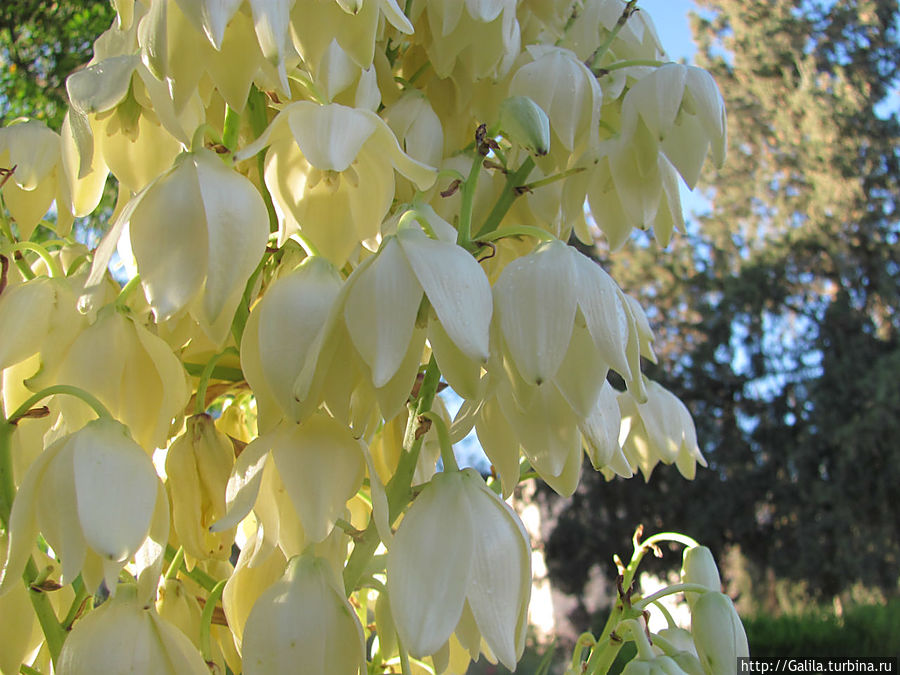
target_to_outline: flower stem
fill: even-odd
[[[46,248],[40,244],[29,241],[12,242],[3,248],[2,254],[13,254],[18,251],[30,251],[36,253],[46,264],[51,277],[56,278],[62,278],[65,276],[59,262],[55,260]]]
[[[682,592],[693,592],[704,593],[709,591],[710,589],[700,584],[694,584],[686,583],[684,584],[676,584],[662,589],[640,600],[633,605],[634,609],[641,611],[650,604],[659,599],[666,596]]]
[[[212,662],[211,637],[211,626],[214,611],[223,593],[227,580],[223,579],[217,583],[210,593],[204,606],[201,617],[201,631],[200,638],[201,654],[206,662]]]
[[[58,658],[67,635],[66,631],[60,623],[48,596],[45,592],[31,589],[32,581],[39,575],[39,571],[33,559],[29,556],[23,577],[34,610],[44,635],[47,646],[54,666],[58,666]]]
[[[174,556],[164,576],[164,580],[174,580],[184,561],[184,552],[183,547],[179,547]]]
[[[14,425],[21,418],[37,403],[43,399],[52,395],[65,394],[73,396],[82,400],[94,410],[98,417],[103,418],[111,418],[113,417],[106,407],[94,396],[81,388],[70,385],[53,385],[42,390],[30,397],[6,419],[10,425]]]
[[[135,289],[139,287],[141,283],[140,275],[135,275],[122,287],[115,301],[116,307],[120,309],[126,307],[128,299]]]
[[[267,107],[265,94],[254,85],[251,88],[247,103],[247,108],[250,125],[255,139],[264,132],[268,125]],[[259,177],[259,186],[269,217],[270,232],[278,232],[278,222],[272,198],[264,180],[265,166],[265,152],[261,151],[257,156],[257,166]]]
[[[435,427],[438,435],[440,447],[440,452],[444,467],[444,471],[460,471],[452,448],[447,427],[442,418],[432,410],[421,415],[423,417],[431,421]]]
[[[237,146],[238,137],[239,133],[241,118],[240,114],[229,105],[226,104],[226,109],[223,127],[222,140],[223,144],[229,151],[234,152]]]
[[[239,352],[233,347],[229,347],[210,358],[200,377],[197,388],[195,398],[195,414],[200,415],[204,413],[206,409],[206,395],[209,381],[212,376],[218,361],[226,355],[231,354],[239,356]]]
[[[459,214],[457,243],[465,248],[471,240],[471,226],[474,202],[474,195],[476,190],[478,178],[484,161],[484,156],[476,152],[476,156],[474,160],[468,176],[461,186],[461,205]]]
[[[533,237],[541,241],[553,241],[557,238],[550,233],[537,227],[525,225],[521,226],[507,227],[496,230],[478,238],[477,241],[482,242],[496,241],[503,238],[512,237],[528,236]]]
[[[521,192],[527,192],[553,183],[557,181],[562,180],[568,177],[582,172],[586,170],[586,167],[581,166],[577,167],[574,167],[533,182],[523,185],[517,189]]]
[[[515,172],[508,175],[503,191],[480,229],[475,235],[475,240],[480,239],[497,228],[513,203],[520,193],[516,188],[524,184],[528,176],[534,168],[535,164],[533,157],[529,155]]]
[[[636,9],[637,0],[628,0],[624,8],[615,25],[606,40],[597,47],[589,60],[589,66],[592,71],[606,53],[611,45],[630,17]]]

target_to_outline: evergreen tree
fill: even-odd
[[[625,490],[620,482],[589,475],[548,542],[551,573],[570,590],[579,589],[591,565],[624,548],[634,522],[641,521],[651,528],[684,529],[721,551],[726,544],[737,544],[760,573],[809,582],[809,590],[827,597],[844,591],[858,580],[896,594],[900,525],[895,506],[900,500],[900,396],[896,385],[900,366],[900,216],[900,162],[898,117],[880,106],[898,81],[900,10],[894,0],[844,0],[797,3],[791,0],[699,0],[700,14],[693,19],[701,66],[713,73],[723,93],[729,117],[729,157],[724,168],[706,180],[713,209],[663,256],[651,243],[634,242],[605,261],[630,292],[649,297],[669,330],[656,336],[668,375],[653,373],[691,407],[710,467],[688,486],[680,485],[674,468],[659,467],[644,490]],[[646,269],[662,262],[666,269],[648,287]],[[631,505],[612,513],[604,504]]]

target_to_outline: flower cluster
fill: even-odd
[[[64,675],[92,672],[330,672],[461,673],[480,656],[514,669],[524,650],[531,579],[531,541],[507,500],[523,478],[537,476],[563,496],[576,491],[585,457],[610,479],[672,463],[689,479],[704,461],[686,407],[642,372],[642,358],[655,362],[652,331],[643,309],[585,251],[602,240],[611,252],[624,244],[633,228],[650,229],[661,246],[683,225],[677,180],[693,186],[707,157],[720,164],[725,154],[723,101],[707,72],[667,62],[649,16],[628,0],[408,0],[403,8],[394,0],[115,0],[116,22],[95,41],[93,60],[67,79],[70,108],[59,134],[31,120],[1,128],[0,359],[4,416],[0,428],[0,525],[4,534],[0,607],[13,602],[22,637],[0,642],[0,668],[53,668]],[[716,590],[695,600],[696,659],[705,673],[724,672],[720,637],[727,599]],[[109,176],[119,191],[114,213],[100,245],[91,252],[70,237],[71,222],[98,209]],[[457,466],[451,445],[474,429],[493,467],[490,477]],[[451,419],[438,392],[447,386],[464,402]],[[21,578],[31,590],[32,609],[22,609]],[[109,272],[116,255],[127,278]]]

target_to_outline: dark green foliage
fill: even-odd
[[[840,620],[830,616],[812,614],[800,616],[784,616],[775,618],[764,616],[744,620],[752,656],[792,657],[826,656],[835,657],[860,657],[865,656],[900,657],[900,601],[894,601],[884,606],[860,606],[852,609]]]
[[[727,545],[739,545],[757,582],[772,577],[806,583],[810,594],[831,597],[860,582],[896,595],[900,570],[900,272],[900,126],[896,116],[877,106],[896,83],[900,70],[899,9],[895,0],[843,0],[797,3],[792,0],[698,0],[702,15],[693,22],[700,50],[698,64],[712,71],[726,100],[730,154],[724,170],[704,177],[713,210],[663,252],[645,238],[604,260],[615,278],[652,310],[662,367],[646,371],[682,398],[693,413],[701,446],[711,466],[689,484],[671,467],[657,467],[648,486],[638,479],[608,483],[590,471],[548,541],[547,552],[553,580],[572,592],[580,591],[592,564],[606,570],[613,553],[628,554],[633,525],[684,531],[710,546],[720,559]]]
[[[5,124],[16,117],[25,116],[43,120],[53,128],[58,130],[65,112],[67,98],[64,82],[70,73],[91,59],[93,40],[112,23],[115,12],[108,0],[59,0],[52,2],[37,0],[6,0],[0,4],[0,124]]]

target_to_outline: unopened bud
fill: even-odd
[[[545,111],[530,98],[525,96],[512,96],[503,101],[500,106],[500,125],[503,135],[526,148],[530,151],[540,156],[546,155],[549,151],[550,145],[550,132],[549,119]]]

